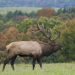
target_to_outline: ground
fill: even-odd
[[[32,65],[30,64],[15,64],[15,71],[12,70],[10,65],[8,64],[6,67],[4,72],[2,72],[2,66],[4,65],[0,65],[0,75],[75,75],[75,63],[52,63],[48,64],[43,64],[43,68],[41,69],[38,64],[36,65],[35,70],[32,70]]]

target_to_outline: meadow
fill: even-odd
[[[36,12],[40,9],[42,8],[34,7],[3,7],[1,8],[0,9],[0,14],[7,14],[9,11],[14,12],[17,10],[25,13],[27,13]]]
[[[15,71],[12,70],[10,65],[7,65],[5,70],[6,71],[2,72],[2,65],[0,65],[0,75],[75,75],[75,63],[51,63],[49,64],[43,64],[43,68],[41,69],[38,64],[36,65],[35,70],[32,70],[32,65],[30,64],[15,64]]]

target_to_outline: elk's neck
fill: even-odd
[[[51,50],[51,46],[48,45],[50,44],[44,43],[39,44],[41,45],[42,51],[42,55],[45,56],[49,56],[51,52],[50,48]]]
[[[53,53],[57,51],[58,50],[58,46],[56,45],[51,45],[46,43],[42,43],[41,45],[40,43],[42,50],[42,55],[47,56],[48,56]]]

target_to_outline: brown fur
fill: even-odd
[[[8,62],[10,62],[13,69],[14,71],[14,64],[15,60],[18,55],[23,57],[24,56],[32,57],[33,59],[33,63],[32,61],[33,65],[33,69],[34,69],[36,61],[37,59],[37,61],[41,68],[42,68],[42,63],[41,58],[44,56],[48,56],[53,53],[57,51],[60,47],[61,46],[57,44],[54,42],[48,43],[33,41],[21,41],[17,42],[13,42],[6,46],[6,47],[8,54],[6,59],[5,59],[3,67],[3,72],[5,68],[5,67]],[[9,51],[10,52],[8,52],[8,51]]]

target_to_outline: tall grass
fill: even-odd
[[[2,72],[2,64],[0,67],[0,75],[75,75],[75,64],[73,63],[60,63],[54,64],[55,63],[51,64],[43,64],[43,68],[41,69],[38,64],[36,65],[35,70],[32,70],[32,65],[26,64],[16,64],[15,67],[15,71],[12,70],[10,65],[7,65],[4,72]]]

